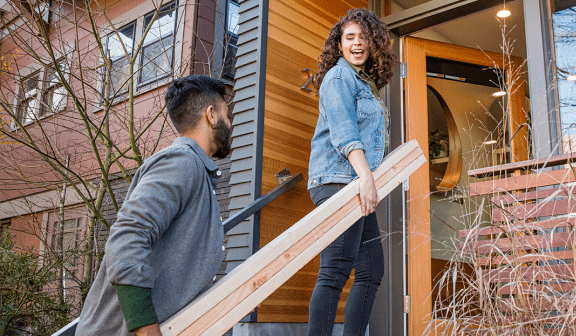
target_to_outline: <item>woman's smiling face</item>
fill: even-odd
[[[340,46],[344,58],[350,63],[359,67],[364,70],[366,61],[367,61],[369,54],[368,46],[362,36],[362,32],[360,26],[354,22],[348,22],[344,28],[341,40]]]

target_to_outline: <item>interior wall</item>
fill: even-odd
[[[318,59],[330,30],[340,17],[353,7],[368,7],[367,1],[361,0],[346,1],[310,0],[270,0],[269,5],[264,132],[263,160],[262,165],[262,195],[278,185],[275,174],[287,167],[292,174],[302,173],[305,180],[261,210],[260,235],[260,247],[264,246],[315,208],[306,189],[310,144],[318,117],[318,103],[317,90],[310,81],[307,87],[313,91],[309,92],[300,89],[310,77],[303,69],[307,68],[316,73]],[[307,265],[263,302],[258,311],[258,322],[307,322],[309,301],[315,284],[319,263],[318,256]],[[351,283],[350,280],[343,292],[338,309],[337,322],[343,322],[344,305]]]

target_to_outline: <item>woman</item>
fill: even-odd
[[[383,252],[379,237],[380,233],[374,211],[378,203],[378,196],[371,171],[377,168],[383,159],[389,143],[389,115],[377,92],[390,80],[396,59],[391,51],[389,31],[375,14],[365,9],[352,9],[332,28],[320,58],[319,71],[316,77],[320,86],[319,118],[311,145],[308,187],[313,202],[317,207],[357,177],[360,178],[360,196],[362,217],[322,252],[318,277],[309,308],[309,336],[331,336],[341,292],[353,268],[355,269],[355,279],[346,303],[344,331],[345,336],[364,335],[377,289],[383,276],[384,264]]]

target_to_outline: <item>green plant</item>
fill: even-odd
[[[429,155],[430,159],[436,158],[440,155],[442,151],[448,152],[448,148],[447,144],[448,140],[448,135],[442,134],[437,130],[435,131],[430,131],[429,138]]]
[[[40,256],[30,251],[17,251],[10,235],[6,234],[2,239],[0,250],[0,335],[50,335],[71,320],[71,305],[67,302],[61,303],[55,290],[50,290],[57,281],[58,277],[54,265],[48,263],[44,264]]]

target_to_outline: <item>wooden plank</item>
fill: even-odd
[[[564,295],[560,296],[550,295],[546,299],[531,297],[507,298],[500,298],[500,308],[502,312],[508,312],[523,313],[528,311],[538,315],[538,312],[549,312],[553,310],[560,311],[574,310],[576,303],[572,295]]]
[[[495,166],[470,170],[468,171],[468,175],[471,177],[481,178],[494,176],[511,173],[518,169],[529,170],[540,169],[546,167],[553,167],[570,163],[576,162],[576,152],[572,152],[556,156],[538,159],[516,162]]]
[[[487,181],[472,183],[470,185],[470,196],[475,196],[520,190],[527,190],[533,188],[560,184],[564,184],[576,181],[572,170],[568,169],[554,171],[511,177],[503,179],[496,179]]]
[[[561,264],[559,265],[543,265],[539,266],[517,267],[513,268],[505,267],[487,270],[482,276],[485,282],[492,283],[511,282],[534,281],[556,279],[576,279],[575,270],[576,264]]]
[[[507,193],[506,195],[494,196],[491,199],[492,203],[499,205],[503,204],[507,204],[523,202],[531,200],[544,199],[550,197],[565,197],[570,195],[575,191],[575,186],[568,186],[562,185],[557,188],[520,193],[515,194],[513,193]]]
[[[554,229],[564,227],[572,227],[576,226],[576,218],[572,217],[571,218],[566,217],[562,218],[556,218],[548,220],[531,222],[527,221],[523,221],[519,223],[515,222],[508,225],[492,226],[477,228],[469,230],[459,230],[459,238],[464,238],[469,237],[470,240],[475,235],[479,236],[503,233],[533,231],[541,229]]]
[[[477,258],[477,263],[482,266],[489,265],[498,265],[507,264],[512,265],[521,264],[529,262],[554,261],[569,259],[575,259],[574,250],[567,250],[569,251],[550,252],[534,253],[530,254],[498,256],[494,257],[487,257]]]
[[[516,294],[529,295],[537,293],[545,293],[552,296],[566,292],[571,292],[575,289],[576,285],[574,282],[565,282],[563,283],[551,284],[541,285],[543,284],[523,283],[509,283],[502,286],[498,288],[497,293],[499,295],[505,295]]]
[[[350,226],[360,217],[359,180],[355,180],[333,197],[314,210],[222,279],[213,287],[168,320],[160,324],[163,335],[221,335],[256,306]],[[399,147],[389,155],[379,168],[374,171],[374,175],[380,200],[384,197],[426,161],[415,140]]]
[[[536,235],[511,236],[508,234],[501,234],[492,239],[473,241],[462,243],[461,247],[466,254],[477,253],[481,254],[492,253],[497,253],[513,251],[530,250],[538,250],[547,249],[555,247],[571,247],[574,241],[574,236],[573,232],[566,232],[550,234]]]
[[[568,214],[576,212],[576,199],[567,199],[555,201],[550,201],[538,203],[533,203],[525,204],[503,208],[494,208],[492,212],[492,221],[499,222],[506,220],[525,220],[530,218],[534,218],[550,216],[556,216]]]

